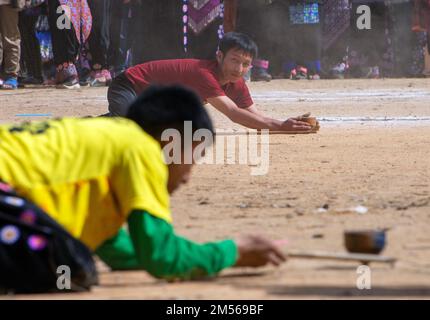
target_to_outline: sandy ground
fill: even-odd
[[[170,284],[150,278],[145,272],[110,273],[101,265],[101,284],[90,293],[59,295],[19,296],[10,298],[89,299],[97,298],[158,299],[254,299],[401,298],[430,298],[430,79],[398,79],[393,80],[279,81],[251,84],[251,90],[259,107],[270,115],[283,118],[310,111],[323,121],[320,133],[311,135],[274,135],[263,146],[270,149],[269,173],[261,176],[250,175],[255,165],[223,164],[195,166],[193,180],[172,197],[172,208],[177,232],[196,241],[205,241],[258,232],[276,239],[288,238],[290,249],[305,250],[344,251],[343,232],[347,229],[389,228],[387,246],[383,254],[399,259],[394,267],[382,264],[371,264],[371,290],[357,290],[357,263],[292,259],[279,268],[268,267],[256,270],[238,269],[225,271],[216,280]],[[47,113],[52,117],[97,115],[106,112],[106,89],[86,89],[70,92],[47,89],[28,89],[0,94],[0,122],[16,122],[36,118],[20,116],[27,113]],[[239,128],[209,107],[218,128],[235,130]],[[367,207],[369,211],[363,215],[346,209],[359,205]],[[325,205],[329,207],[325,213],[316,210]]]

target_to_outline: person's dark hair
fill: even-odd
[[[241,33],[233,32],[229,32],[224,35],[219,44],[219,50],[226,56],[227,52],[233,49],[237,49],[251,55],[252,59],[257,58],[258,52],[258,48],[256,44],[248,35]]]
[[[152,86],[146,90],[133,102],[128,111],[127,118],[134,121],[146,132],[158,140],[160,140],[162,132],[167,129],[177,129],[183,137],[184,129],[184,121],[192,121],[192,127],[193,133],[200,129],[207,129],[213,134],[214,132],[213,125],[211,120],[199,97],[192,91],[181,86]]]

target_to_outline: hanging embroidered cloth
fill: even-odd
[[[76,33],[76,37],[80,43],[82,42],[86,42],[91,32],[92,24],[92,17],[90,9],[88,5],[87,0],[59,0],[60,4],[64,6],[68,6],[70,9],[71,17],[71,21]]]
[[[221,0],[189,0],[188,7],[188,26],[192,29],[195,34],[199,34],[211,24],[214,20],[222,15],[222,9],[223,5]]]
[[[222,0],[182,0],[183,22],[183,41],[184,51],[187,52],[188,42],[188,28],[192,29],[196,36],[209,26],[217,17],[224,18],[224,5]],[[224,33],[223,25],[222,22],[218,29],[218,36],[220,40],[223,37]]]

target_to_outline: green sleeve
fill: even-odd
[[[95,252],[101,260],[105,262],[111,269],[116,270],[132,270],[139,269],[139,263],[135,254],[134,246],[129,235],[126,230],[122,228],[115,237],[104,242]]]
[[[214,275],[223,269],[235,264],[237,256],[237,249],[235,243],[231,240],[202,244],[198,244],[176,235],[172,226],[163,220],[157,218],[146,212],[136,210],[131,213],[128,220],[129,235],[123,228],[116,237],[107,241],[96,250],[96,254],[114,270],[144,269],[157,278],[173,279],[177,278],[184,279],[190,279]]]

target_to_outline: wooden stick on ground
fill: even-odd
[[[285,253],[289,256],[289,258],[315,259],[331,260],[344,261],[357,261],[366,264],[373,262],[384,263],[388,263],[392,265],[397,261],[395,258],[376,255],[374,254],[347,253],[334,253],[318,251],[289,251]]]

